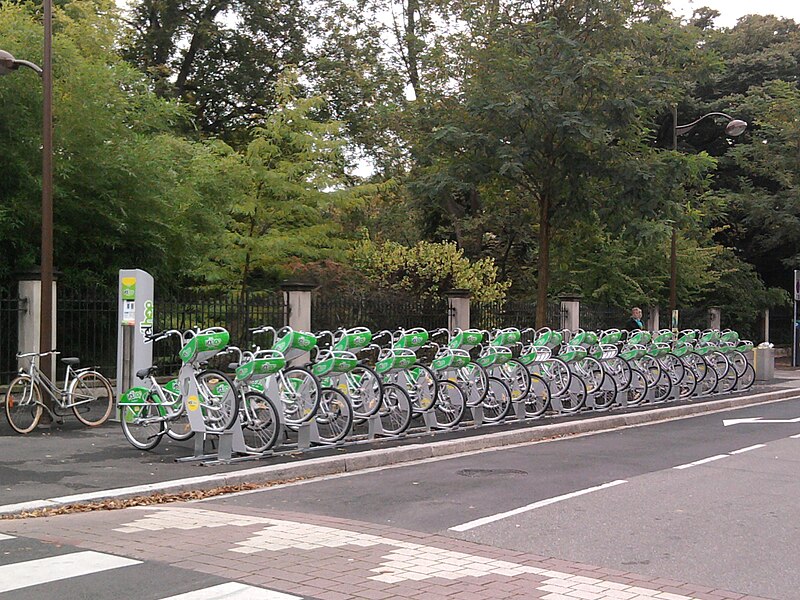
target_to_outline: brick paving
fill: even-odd
[[[330,517],[237,507],[206,502],[142,507],[113,511],[99,511],[44,518],[0,522],[0,532],[167,564],[317,600],[381,600],[399,598],[415,600],[526,599],[561,600],[767,600],[664,578],[641,576],[637,574],[486,546],[453,538]]]

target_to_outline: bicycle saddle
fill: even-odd
[[[63,364],[72,366],[76,366],[80,363],[80,359],[76,357],[69,357],[67,358],[62,358],[61,361]]]

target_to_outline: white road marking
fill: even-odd
[[[696,461],[682,465],[676,466],[672,468],[676,469],[684,469],[700,465],[725,458],[729,456],[728,454],[721,454]]]
[[[800,434],[795,434],[797,435],[790,436],[791,439],[800,439]]]
[[[590,493],[622,484],[627,483],[627,480],[616,480],[611,482],[540,501],[509,511],[488,516],[449,528],[450,530],[462,532],[512,516],[526,512],[545,506]]]
[[[14,536],[12,536],[0,533],[0,541],[6,540],[15,539]]]
[[[58,556],[15,563],[0,566],[0,593],[104,571],[138,564],[142,562],[140,561],[92,551],[83,551]]]
[[[764,444],[758,444],[751,446],[747,447],[734,451],[730,452],[731,455],[735,455],[744,453],[753,450],[766,447],[766,445]]]
[[[161,600],[302,600],[301,597],[288,594],[272,590],[265,589],[234,582],[231,582],[219,585],[178,595],[171,596]]]

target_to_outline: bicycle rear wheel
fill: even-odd
[[[166,431],[166,425],[158,406],[151,394],[143,404],[125,404],[120,407],[120,423],[124,436],[132,446],[140,450],[151,450],[159,444]]]
[[[94,371],[83,371],[72,382],[68,391],[69,400],[76,418],[82,423],[91,427],[102,425],[109,417],[113,408],[114,396],[111,386],[107,379],[99,373]]]
[[[530,374],[524,365],[516,359],[511,359],[506,363],[498,367],[493,373],[509,386],[511,393],[512,400],[522,400],[527,398],[531,388],[531,378]]]
[[[41,392],[38,385],[34,383],[28,375],[19,375],[8,386],[5,398],[5,413],[9,424],[17,433],[26,434],[34,430],[39,422],[43,411]]]

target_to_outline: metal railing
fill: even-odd
[[[104,376],[114,378],[116,374],[118,303],[116,290],[100,287],[69,288],[59,285],[56,318],[57,348],[61,354],[59,358],[80,357],[82,366],[97,367]],[[66,368],[56,359],[56,368],[59,375]]]
[[[18,368],[15,356],[18,349],[18,322],[21,315],[27,309],[27,301],[17,297],[16,293],[0,290],[0,384],[5,384],[17,374]]]
[[[471,327],[488,330],[496,328],[514,327],[523,328],[535,326],[536,316],[536,303],[532,301],[514,300],[474,303],[470,307]],[[559,329],[566,313],[558,302],[548,303],[546,317],[546,326],[555,329]]]
[[[283,293],[279,292],[249,292],[245,294],[211,295],[197,294],[186,297],[157,297],[154,301],[154,331],[173,329],[184,331],[197,327],[205,328],[217,326],[226,328],[230,334],[230,343],[245,349],[249,347],[256,341],[248,329],[260,326],[271,326],[277,329],[285,325],[287,311]],[[162,373],[176,372],[182,363],[178,357],[180,344],[177,339],[171,338],[158,343],[153,351],[154,363],[159,366]]]
[[[367,294],[331,294],[327,295],[315,294],[312,298],[312,329],[316,331],[325,330],[333,330],[339,327],[365,326],[373,330],[419,327],[434,329],[448,326],[448,304],[446,299],[437,299],[415,298],[406,294],[384,291]]]

